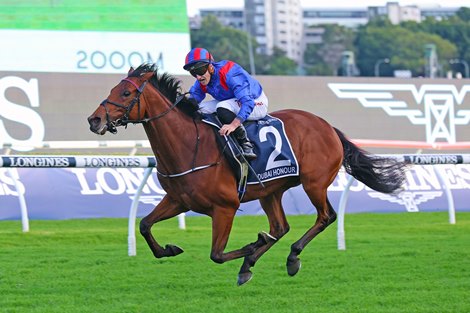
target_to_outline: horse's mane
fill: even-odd
[[[149,81],[152,85],[164,95],[170,102],[175,103],[178,96],[182,95],[181,86],[181,81],[175,77],[167,73],[158,74],[158,67],[154,64],[150,63],[146,63],[141,65],[130,74],[129,77],[138,77],[146,73],[152,72],[153,74]],[[178,108],[185,113],[193,118],[200,117],[199,109],[198,104],[194,102],[189,100],[185,95],[177,105],[177,109]]]

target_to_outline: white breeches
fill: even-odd
[[[206,101],[199,104],[200,111],[203,113],[210,114],[216,112],[217,108],[221,107],[229,110],[238,115],[241,105],[235,97],[230,99],[221,101],[213,100]],[[260,96],[255,100],[255,105],[252,113],[248,116],[247,120],[257,120],[262,118],[266,116],[268,109],[268,99],[263,91]]]

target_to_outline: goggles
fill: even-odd
[[[203,64],[203,65],[196,68],[192,69],[189,71],[192,76],[195,77],[204,75],[207,72],[209,64]]]

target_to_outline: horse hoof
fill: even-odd
[[[301,267],[301,263],[300,259],[297,258],[293,261],[288,260],[287,265],[286,263],[287,269],[287,271],[289,276],[293,276],[297,274]]]
[[[181,248],[175,245],[166,245],[165,247],[165,251],[168,257],[169,256],[175,256],[180,254],[184,252],[185,251]]]
[[[240,286],[246,283],[251,280],[253,275],[251,271],[250,271],[243,273],[239,273],[238,278],[237,285]]]

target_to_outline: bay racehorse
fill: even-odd
[[[256,241],[234,251],[225,252],[235,215],[240,205],[235,175],[216,142],[216,132],[201,120],[197,105],[181,94],[180,81],[167,73],[158,73],[155,64],[145,64],[130,70],[127,77],[119,82],[88,119],[91,131],[102,135],[107,132],[116,133],[117,127],[132,123],[142,123],[156,158],[158,179],[167,194],[148,216],[140,221],[140,231],[156,258],[176,256],[184,251],[176,245],[161,246],[150,231],[153,224],[190,210],[210,216],[212,220],[212,244],[210,257],[216,264],[244,257],[238,276],[238,285],[242,285],[252,278],[251,268],[264,253],[289,231],[289,225],[282,207],[281,199],[285,191],[300,184],[317,210],[316,221],[299,240],[292,244],[287,259],[287,273],[292,276],[297,273],[301,265],[299,255],[308,243],[336,219],[336,214],[327,197],[327,190],[343,164],[348,173],[374,190],[385,193],[394,193],[400,189],[405,177],[405,164],[389,158],[372,155],[357,147],[341,132],[316,115],[304,111],[288,109],[269,113],[283,121],[287,135],[299,165],[299,175],[269,181],[262,184],[248,185],[243,202],[258,199],[269,221],[269,233],[260,232]]]

